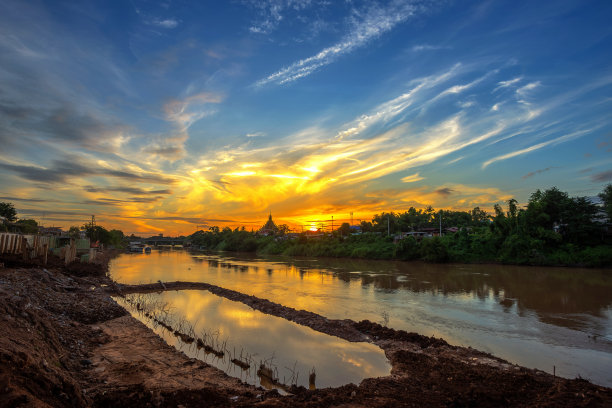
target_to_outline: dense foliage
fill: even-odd
[[[124,233],[120,230],[111,230],[109,231],[103,227],[98,225],[85,224],[81,228],[81,230],[85,231],[85,235],[93,242],[97,242],[101,243],[105,245],[112,245],[116,247],[122,246],[124,238]],[[78,236],[78,227],[70,227],[69,234],[73,237]]]
[[[16,219],[17,212],[13,204],[4,202],[0,202],[0,216],[5,218],[6,220],[10,222],[14,222]]]
[[[350,234],[350,226],[344,223],[334,234],[313,238],[304,233],[290,240],[286,235],[275,236],[263,236],[241,229],[211,227],[208,231],[198,231],[191,236],[192,245],[207,249],[250,252],[296,256],[319,256],[409,260],[422,260],[430,262],[497,262],[517,264],[612,266],[612,243],[606,229],[611,215],[612,185],[608,185],[600,196],[603,202],[603,210],[585,197],[571,197],[554,187],[544,191],[538,190],[532,194],[525,208],[519,208],[516,200],[512,199],[506,203],[506,210],[499,205],[494,206],[494,214],[489,214],[477,207],[468,212],[446,210],[436,211],[430,207],[418,210],[412,207],[402,213],[389,212],[375,215],[371,221],[361,221],[362,234]],[[397,239],[399,233],[426,229],[439,230],[440,226],[445,232],[444,236],[419,239],[412,237]],[[457,228],[456,232],[445,231],[452,227]]]

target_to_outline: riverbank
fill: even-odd
[[[220,406],[328,406],[341,405],[364,406],[468,405],[485,406],[608,406],[612,404],[612,390],[580,380],[563,379],[538,371],[519,367],[473,349],[450,346],[445,341],[386,328],[375,323],[334,320],[306,311],[299,311],[259,298],[218,287],[201,288],[246,304],[265,313],[277,315],[323,332],[353,341],[368,340],[383,348],[393,367],[391,375],[383,378],[367,379],[360,384],[320,390],[293,389],[294,395],[282,397],[275,392],[249,386],[202,362],[187,357],[165,343],[145,326],[130,316],[110,298],[111,294],[163,289],[162,285],[131,287],[117,285],[106,276],[105,265],[72,265],[68,268],[53,262],[46,267],[7,262],[0,270],[0,329],[4,334],[0,340],[0,385],[2,406],[177,406],[213,405]],[[164,284],[167,289],[184,289],[186,284]]]

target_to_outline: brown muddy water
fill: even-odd
[[[390,374],[391,367],[382,350],[375,345],[361,342],[351,342],[321,333],[281,318],[264,314],[241,303],[222,298],[205,291],[193,290],[184,290],[143,295],[128,295],[125,299],[115,298],[118,302],[132,312],[134,316],[150,327],[167,342],[191,357],[200,359],[223,370],[230,375],[257,386],[262,385],[271,388],[294,385],[301,385],[307,388],[334,387],[349,383],[357,384],[365,378],[386,376]],[[278,386],[272,385],[270,380],[277,380]],[[179,333],[186,335],[182,340]]]
[[[530,368],[536,368],[568,378],[582,377],[600,385],[612,386],[612,270],[526,267],[495,265],[434,265],[422,263],[344,259],[301,259],[220,253],[191,253],[184,251],[154,251],[150,254],[124,254],[112,261],[110,271],[113,278],[119,282],[128,284],[149,283],[159,281],[196,281],[205,282],[263,298],[298,309],[305,309],[333,319],[372,320],[395,328],[443,338],[452,344],[472,347]],[[313,363],[295,358],[301,353],[299,335],[288,352],[290,362],[298,360],[311,370]],[[249,348],[247,335],[240,347],[249,353],[263,355],[258,349]],[[326,346],[317,346],[317,342],[307,342],[313,354]],[[281,336],[278,340],[268,337],[270,344],[287,343],[287,337]],[[211,323],[207,330],[214,331],[219,329],[221,323]],[[177,308],[191,314],[179,301]]]

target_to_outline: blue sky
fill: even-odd
[[[612,180],[612,3],[605,1],[489,1],[332,1],[300,0],[204,2],[169,1],[65,2],[2,1],[0,7],[0,201],[12,201],[23,218],[33,217],[47,225],[80,225],[94,213],[102,223],[134,233],[189,233],[203,225],[261,225],[270,209],[278,221],[296,226],[313,217],[366,219],[382,211],[405,211],[409,206],[464,209],[489,208],[513,197],[524,203],[535,189],[556,186],[572,195],[593,196]]]

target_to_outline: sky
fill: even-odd
[[[98,224],[138,235],[186,235],[214,225],[260,229],[270,212],[277,224],[285,223],[297,230],[315,220],[369,220],[376,213],[422,208],[469,210],[477,206],[486,210],[513,197],[524,205],[533,191],[555,186],[573,196],[596,196],[612,178],[612,1],[411,1],[310,0],[208,1],[0,1],[0,201],[14,203],[20,218],[32,218],[46,226],[82,225],[95,215]]]

